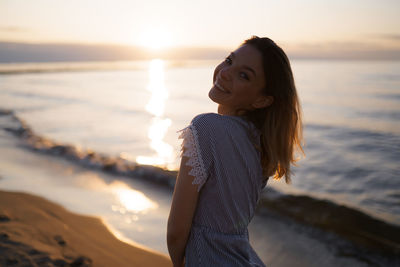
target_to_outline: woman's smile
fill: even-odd
[[[225,93],[231,93],[222,86],[218,83],[218,82],[217,80],[214,84],[214,85],[216,88],[217,89],[222,92]]]
[[[263,67],[261,58],[261,54],[256,48],[247,45],[243,45],[233,52],[220,64],[215,68],[213,79],[213,86],[209,93],[209,97],[215,102],[219,104],[218,109],[218,113],[225,115],[231,115],[236,114],[238,110],[250,110],[254,109],[254,103],[265,97],[262,90],[265,86],[265,79],[263,73]]]

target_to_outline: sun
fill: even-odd
[[[142,32],[139,37],[139,45],[148,48],[152,50],[159,50],[165,48],[166,48],[172,45],[172,37],[169,31],[168,30],[159,28],[161,29],[149,29]]]

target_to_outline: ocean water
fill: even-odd
[[[119,157],[125,160],[175,170],[179,167],[179,144],[177,131],[187,125],[196,114],[207,112],[216,112],[217,106],[206,96],[211,86],[213,69],[219,61],[168,62],[159,59],[146,62],[98,63],[17,64],[0,66],[0,108],[11,110],[33,130],[35,134],[58,144],[69,145],[81,150],[88,150],[111,157]],[[303,195],[325,199],[352,207],[391,223],[400,225],[400,62],[381,61],[321,61],[293,60],[292,65],[303,109],[305,148],[306,157],[299,161],[294,170],[293,184],[287,185],[282,181],[269,181],[268,186],[288,194]]]

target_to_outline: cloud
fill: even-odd
[[[369,41],[385,43],[387,44],[388,43],[398,45],[400,41],[400,33],[376,33],[372,34],[367,34],[363,35],[365,39],[369,40]]]
[[[377,34],[376,37],[383,39],[390,40],[400,41],[400,34]]]
[[[30,30],[27,28],[15,26],[1,26],[0,24],[0,32],[27,32]]]
[[[361,42],[354,41],[348,42],[345,41],[341,42],[336,42],[304,43],[290,44],[282,47],[287,51],[289,57],[296,59],[330,59],[353,60],[400,60],[400,45],[394,46],[388,46],[384,43],[368,42],[369,41]]]

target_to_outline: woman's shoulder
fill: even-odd
[[[216,124],[220,125],[222,123],[228,123],[228,124],[237,122],[242,123],[246,123],[246,119],[236,116],[225,115],[221,115],[216,113],[203,113],[196,116],[192,119],[192,124],[195,123],[212,124]]]
[[[212,135],[218,135],[223,132],[223,126],[221,122],[221,115],[214,113],[205,113],[197,115],[193,118],[191,122],[191,126],[198,136],[204,136],[204,137]]]
[[[195,126],[197,129],[202,130],[209,130],[213,132],[218,132],[225,131],[231,128],[232,124],[235,124],[239,122],[232,116],[221,115],[216,113],[203,113],[198,115],[193,118],[191,124]]]
[[[215,113],[204,113],[200,114],[193,118],[191,124],[200,129],[211,129],[214,131],[220,130],[221,131],[227,131],[225,130],[231,131],[239,128],[242,129],[249,129],[249,126],[253,130],[254,127],[251,127],[251,123],[250,123],[245,119],[241,117],[236,116],[222,115]]]
[[[191,124],[198,126],[202,125],[203,126],[209,126],[214,124],[218,124],[222,119],[222,115],[221,115],[214,113],[203,113],[196,116],[192,119]]]

